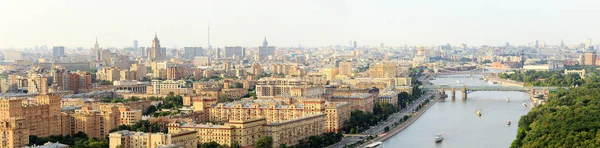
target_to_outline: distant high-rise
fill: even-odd
[[[540,48],[545,48],[546,46],[545,41],[542,41],[542,45],[541,43]]]
[[[441,50],[451,50],[452,46],[451,48],[451,45],[447,43],[446,45],[440,45],[438,49]]]
[[[226,45],[225,50],[225,57],[235,57],[235,59],[241,59],[241,57],[244,57],[244,48],[240,46],[228,47]]]
[[[537,39],[535,42],[535,48],[539,48],[539,41]]]
[[[588,38],[585,42],[585,50],[589,50],[590,48],[591,46],[592,48],[592,43],[591,39]]]
[[[384,43],[381,43],[380,46],[380,48],[385,48]]]
[[[588,52],[584,54],[583,59],[583,63],[581,64],[585,65],[596,66],[596,62],[597,56],[596,52]]]
[[[563,39],[561,39],[560,47],[561,49],[566,47],[565,46]]]
[[[184,47],[184,58],[191,59],[195,59],[193,58],[197,56],[201,56],[205,55],[205,52],[203,48],[201,47]]]
[[[355,40],[353,43],[353,48],[356,49],[357,49],[357,42]]]
[[[53,56],[51,57],[55,58],[59,58],[65,56],[64,50],[64,46],[54,46],[53,49]]]
[[[157,36],[155,32],[155,37],[152,42],[152,48],[149,54],[149,58],[152,60],[164,60],[166,57],[166,52],[162,52],[165,51],[161,48],[159,38],[158,40]]]
[[[134,50],[137,50],[138,48],[138,41],[137,40],[133,40],[133,46],[132,46]]]
[[[258,51],[259,60],[263,60],[267,59],[268,56],[273,56],[275,51],[275,47],[273,46],[268,46],[268,43],[266,38],[265,36],[263,43],[263,45],[259,47],[259,53]]]
[[[96,36],[96,40],[93,48],[91,51],[92,52],[91,55],[96,58],[97,61],[100,61],[101,59],[101,58],[100,54],[101,50]]]

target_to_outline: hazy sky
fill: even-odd
[[[207,25],[210,20],[212,47],[230,45],[257,46],[262,44],[263,37],[267,37],[271,45],[280,46],[296,46],[347,45],[350,40],[356,40],[359,46],[366,45],[378,46],[382,42],[388,45],[435,45],[449,43],[455,45],[466,43],[470,45],[502,45],[506,42],[513,44],[525,44],[537,40],[544,41],[548,44],[558,44],[563,37],[567,44],[581,43],[587,38],[592,38],[594,44],[600,43],[600,0],[438,0],[301,0],[297,1],[285,0],[185,0],[96,0],[0,0],[0,48],[9,48],[32,47],[36,45],[62,45],[70,47],[92,47],[97,35],[101,46],[119,47],[132,46],[132,40],[139,40],[139,46],[150,46],[154,33],[157,32],[163,46],[169,47],[198,46],[207,47]]]

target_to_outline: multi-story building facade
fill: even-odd
[[[119,109],[120,113],[120,125],[132,125],[141,120],[142,114],[142,110],[135,110],[128,108],[124,107],[120,107]]]
[[[120,69],[119,69],[115,67],[106,67],[98,70],[96,74],[96,79],[99,80],[114,81],[120,80]]]
[[[375,66],[369,68],[369,76],[372,78],[392,78],[396,77],[397,72],[397,68],[395,63],[391,62],[382,62],[382,63]]]
[[[182,130],[190,130],[197,131],[197,137],[200,137],[199,141],[201,143],[214,141],[223,145],[230,145],[234,143],[238,143],[243,147],[254,147],[255,143],[260,137],[267,136],[271,136],[273,139],[272,147],[278,147],[283,144],[288,145],[293,145],[298,144],[299,141],[310,136],[322,134],[326,132],[326,128],[325,124],[326,116],[325,114],[320,113],[318,114],[310,115],[289,120],[277,122],[267,123],[266,119],[263,117],[252,118],[240,120],[230,120],[225,124],[221,125],[203,124],[191,124],[173,123],[169,124],[169,132],[173,131],[176,132]]]
[[[173,80],[167,80],[163,81],[159,80],[152,80],[151,84],[152,85],[147,87],[147,93],[152,94],[168,94],[172,92],[177,95],[178,94],[182,94],[180,95],[187,94],[193,94],[192,89],[188,87],[186,82],[182,80],[175,81]]]
[[[197,112],[204,112],[208,118],[209,121],[218,122],[227,122],[231,120],[243,120],[261,117],[265,117],[268,124],[275,122],[285,121],[316,114],[326,114],[327,131],[332,132],[337,132],[343,126],[343,122],[347,120],[353,108],[351,104],[346,102],[327,102],[322,98],[314,98],[298,97],[290,98],[298,103],[289,103],[294,101],[268,100],[238,101],[227,103],[216,103],[216,99],[212,98],[200,97],[192,100],[193,104],[193,109]]]
[[[344,75],[351,76],[353,72],[352,69],[353,63],[350,61],[343,61],[345,62],[340,62],[339,65],[339,73],[340,75]]]
[[[50,94],[46,94],[44,95],[37,95],[33,97],[30,95],[8,96],[3,96],[0,99],[0,132],[0,138],[0,146],[5,147],[25,147],[29,142],[29,135],[36,135],[42,137],[53,135],[60,135],[62,130],[69,130],[67,129],[61,129],[60,98],[60,95]]]
[[[162,147],[179,148],[189,148],[196,147],[198,143],[198,137],[196,137],[197,131],[181,131],[165,133],[147,133],[131,131],[124,130],[110,133],[109,138],[109,148],[158,148]]]
[[[283,94],[290,94],[290,90],[292,90],[292,88],[299,88],[307,86],[313,86],[307,81],[303,79],[297,78],[262,78],[257,81],[256,88],[256,93],[258,97],[269,96],[275,96]]]

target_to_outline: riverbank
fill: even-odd
[[[438,102],[440,98],[438,97],[436,97],[430,101],[422,109],[415,113],[407,120],[402,123],[389,131],[390,132],[384,133],[386,135],[380,136],[375,138],[370,140],[370,141],[358,146],[360,148],[365,146],[374,142],[381,142],[386,140],[392,137],[396,134],[400,132],[410,125],[415,121],[423,114],[432,106],[437,102]]]
[[[500,84],[500,85],[511,86],[518,86],[522,87],[525,85],[523,84],[525,83],[511,80],[502,79],[498,77],[496,76],[498,75],[486,75],[485,78],[488,81],[494,82]]]

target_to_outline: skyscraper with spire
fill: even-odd
[[[93,59],[95,58],[96,61],[100,61],[101,60],[100,57],[101,59],[100,54],[101,50],[99,45],[97,37],[96,38],[95,43],[93,48],[91,50],[90,55],[92,58]]]
[[[265,36],[263,43],[263,45],[259,47],[258,58],[259,61],[263,61],[269,58],[267,57],[269,56],[273,56],[275,51],[275,47],[273,46],[268,46],[268,42]]]
[[[157,39],[157,35],[155,32],[155,36],[152,42],[152,48],[150,52],[149,53],[149,59],[154,61],[155,60],[164,60],[166,57],[166,53],[164,53],[160,45],[160,42],[158,38]]]

